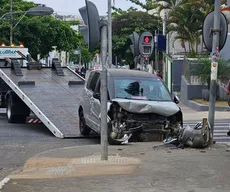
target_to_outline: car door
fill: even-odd
[[[87,125],[90,126],[91,126],[91,123],[89,122],[90,114],[90,107],[91,109],[90,105],[91,93],[90,87],[92,79],[92,76],[93,78],[95,72],[93,71],[94,72],[90,72],[88,79],[85,81],[87,82],[84,88],[83,92],[83,96],[82,101],[83,99],[82,106],[83,104],[84,115],[86,122]]]
[[[88,93],[87,97],[89,98],[89,110],[87,118],[88,123],[89,121],[89,126],[93,129],[97,129],[97,123],[95,122],[95,118],[91,117],[93,116],[93,105],[94,99],[93,94],[95,90],[97,83],[99,79],[100,75],[99,71],[96,71],[93,75],[89,86]]]
[[[91,116],[93,120],[95,123],[96,128],[99,133],[100,129],[100,120],[99,116],[101,111],[101,104],[100,99],[94,97],[93,99],[92,108],[92,116]],[[94,93],[98,94],[100,97],[100,91],[101,93],[100,88],[101,88],[100,83],[100,79],[99,77]]]
[[[101,113],[101,103],[100,99],[94,97],[92,109],[92,118],[94,119],[94,123],[95,121],[97,125],[97,127],[96,127],[98,132],[100,132],[101,125],[100,127],[101,119],[100,117]],[[100,77],[96,86],[95,91],[94,93],[98,93],[99,97],[101,93],[101,82]],[[110,98],[109,93],[107,88],[107,94],[108,92],[107,99],[107,103],[109,102]],[[109,87],[109,83],[107,86]]]

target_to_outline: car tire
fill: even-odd
[[[91,130],[86,124],[83,112],[82,110],[79,115],[79,127],[80,133],[84,136],[88,136],[90,134]]]

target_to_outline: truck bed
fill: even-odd
[[[78,77],[74,72],[67,68],[63,68],[65,76],[58,76],[55,70],[53,70],[50,68],[43,68],[40,70],[32,70],[22,69],[23,76],[16,76],[13,71],[9,68],[1,68],[2,71],[17,85],[19,81],[35,81],[35,86],[27,85],[21,85],[17,87],[37,106],[37,107],[57,128],[63,135],[63,137],[77,137],[81,136],[79,131],[78,124],[78,109],[82,91],[83,87],[83,84],[69,85],[69,81],[76,81],[82,82],[83,80]]]

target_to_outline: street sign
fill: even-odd
[[[203,41],[206,48],[209,52],[212,52],[212,47],[213,37],[212,32],[214,21],[214,12],[210,12],[205,18],[203,25]],[[227,38],[228,32],[228,23],[226,18],[224,14],[222,12],[220,15],[220,30],[221,30],[219,34],[219,52],[224,46]],[[219,30],[217,29],[216,29],[214,30]]]
[[[93,70],[101,70],[102,68],[102,66],[100,65],[94,65],[93,68]]]
[[[75,50],[74,53],[76,55],[78,55],[82,53],[78,50]]]
[[[28,53],[28,48],[14,47],[1,47],[0,50],[0,58],[8,58],[6,57],[13,58],[21,58],[21,56],[16,52],[19,51],[25,55],[29,54]]]
[[[157,37],[158,37],[157,42],[157,49],[160,51],[165,51],[166,49],[166,39],[164,35],[160,34],[158,34]]]

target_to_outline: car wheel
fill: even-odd
[[[86,136],[90,134],[91,130],[87,125],[86,126],[84,115],[82,110],[79,115],[79,125],[80,133],[84,136]]]

